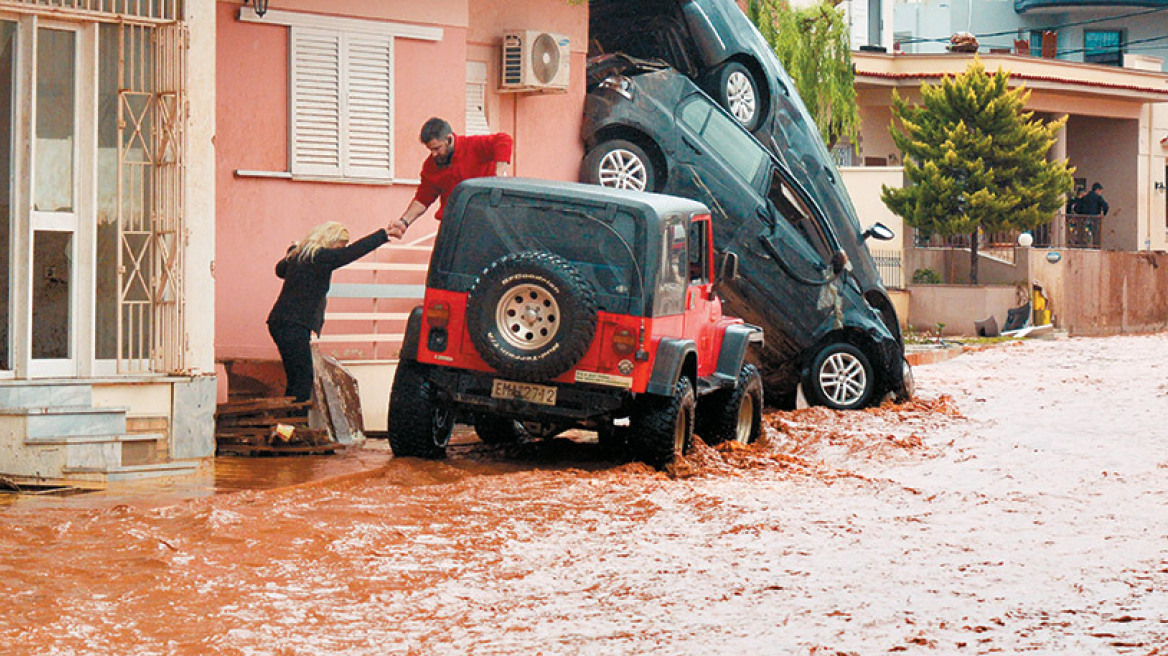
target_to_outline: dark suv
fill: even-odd
[[[768,341],[760,356],[768,396],[779,405],[791,405],[800,382],[810,402],[840,409],[859,408],[882,399],[888,392],[904,397],[911,394],[911,374],[906,366],[896,314],[864,241],[869,236],[891,238],[889,230],[878,224],[863,233],[849,227],[841,234],[818,201],[798,177],[687,77],[667,66],[615,56],[594,61],[582,135],[587,151],[581,170],[582,180],[611,187],[653,190],[694,199],[713,209],[714,239],[717,250],[737,253],[742,275],[718,288],[732,312],[768,330]]]
[[[756,368],[744,361],[749,345],[763,342],[760,329],[723,315],[715,290],[710,211],[702,204],[681,198],[578,184],[519,179],[483,178],[462,182],[451,196],[432,254],[423,304],[410,315],[390,400],[388,420],[389,440],[396,456],[444,457],[454,422],[471,423],[484,443],[512,442],[526,436],[549,437],[574,427],[597,431],[602,442],[625,443],[633,457],[661,467],[686,450],[695,431],[709,442],[755,440],[761,430],[762,384]],[[728,278],[735,273],[737,258],[729,255],[720,261]],[[627,418],[628,430],[615,429]]]

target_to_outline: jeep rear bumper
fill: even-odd
[[[627,406],[632,398],[632,393],[626,390],[576,384],[566,385],[549,382],[539,384],[556,388],[556,405],[545,405],[518,399],[493,398],[492,393],[493,382],[500,376],[466,370],[438,367],[432,370],[429,377],[434,392],[442,401],[454,404],[458,409],[510,417],[525,421],[566,421],[581,422],[600,417],[611,416]]]

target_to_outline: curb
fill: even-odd
[[[955,358],[966,350],[964,346],[958,345],[939,349],[920,350],[906,353],[905,357],[909,364],[914,367],[942,362]]]

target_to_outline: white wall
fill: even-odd
[[[191,38],[188,56],[188,97],[190,108],[187,138],[186,225],[188,240],[185,254],[186,328],[188,343],[187,365],[193,373],[214,374],[215,281],[213,273],[215,253],[215,154],[214,150],[215,120],[216,2],[212,0],[188,0],[186,7]]]

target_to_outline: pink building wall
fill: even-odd
[[[246,172],[288,172],[288,27],[237,20],[242,2],[233,0],[217,3],[217,97],[216,154],[217,212],[215,348],[217,360],[279,360],[264,321],[280,287],[272,269],[289,244],[301,238],[311,227],[329,219],[343,221],[357,238],[397,219],[417,189],[410,181],[386,185],[302,181],[252,175]],[[488,117],[492,129],[510,132],[516,139],[514,175],[576,180],[582,150],[579,134],[584,94],[584,64],[587,34],[587,6],[571,6],[563,0],[351,0],[342,4],[324,0],[277,0],[271,10],[339,16],[388,21],[443,29],[439,42],[402,38],[395,39],[394,104],[395,140],[394,177],[413,181],[427,153],[416,140],[420,126],[430,115],[444,116],[460,133],[465,126],[466,61],[488,63]],[[499,51],[502,32],[512,29],[536,29],[568,35],[572,44],[571,86],[567,94],[497,94]],[[335,354],[353,359],[388,359],[396,355],[396,345],[351,345]],[[426,252],[390,246],[366,258],[373,261],[426,263]],[[363,311],[359,300],[331,300],[329,310]],[[411,232],[412,236],[434,231],[433,208]],[[380,282],[421,285],[420,273]],[[406,311],[413,302],[402,301],[393,311]]]

